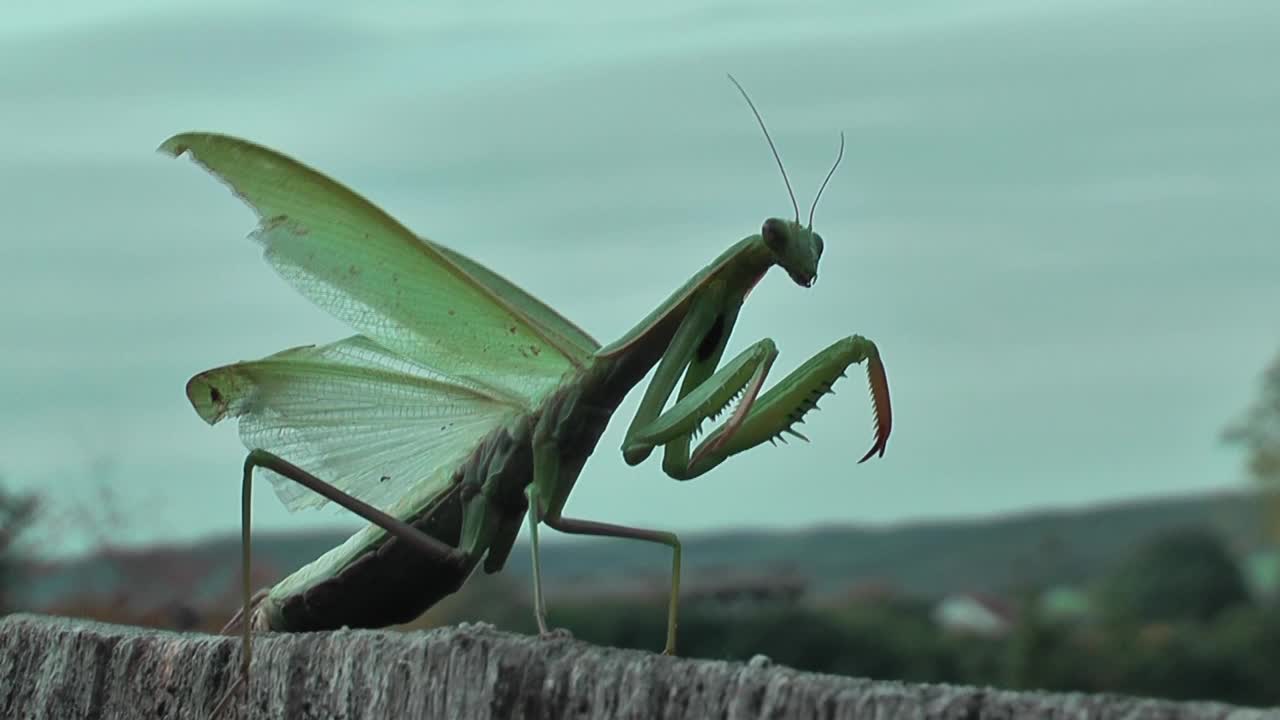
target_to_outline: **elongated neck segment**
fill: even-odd
[[[722,297],[740,300],[774,263],[773,257],[760,235],[753,235],[735,244],[679,288],[663,303],[618,340],[597,352],[589,366],[544,405],[541,421],[551,422],[564,450],[561,459],[562,484],[548,499],[551,507],[562,506],[583,464],[593,450],[611,415],[628,394],[669,351],[673,339],[701,292],[715,285],[720,287]]]
[[[774,254],[765,244],[760,234],[754,234],[734,244],[711,265],[712,269],[723,261],[725,265],[722,272],[716,274],[716,278],[726,283],[728,287],[744,295],[750,291],[776,262]]]
[[[642,356],[656,352],[655,360],[664,353],[675,331],[687,312],[691,302],[698,292],[714,283],[719,283],[732,294],[745,295],[776,261],[760,235],[756,234],[737,242],[686,282],[653,311],[620,338],[597,352],[597,358],[616,358],[621,355],[639,352]]]

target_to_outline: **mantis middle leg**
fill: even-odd
[[[556,487],[560,478],[559,457],[560,449],[553,436],[548,437],[536,432],[534,446],[534,480],[526,490],[529,500],[529,518],[534,588],[534,602],[539,631],[544,635],[550,633],[546,620],[546,607],[542,590],[537,525],[541,522],[563,533],[570,534],[633,539],[666,545],[672,549],[672,572],[668,606],[668,614],[664,654],[674,655],[676,651],[676,634],[678,622],[678,602],[681,560],[681,544],[675,533],[563,517],[559,504],[554,501]]]

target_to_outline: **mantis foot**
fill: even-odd
[[[573,640],[574,636],[571,631],[565,628],[552,628],[539,631],[539,638],[545,641],[568,640]]]

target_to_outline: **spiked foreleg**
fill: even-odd
[[[767,372],[777,355],[776,344],[766,338],[749,347],[700,384],[692,388],[670,408],[649,424],[637,430],[634,439],[635,443],[652,446],[663,445],[694,434],[703,421],[716,415],[744,390],[754,378]]]
[[[891,429],[892,417],[887,378],[876,347],[872,341],[859,336],[851,336],[836,342],[813,357],[759,397],[755,397],[768,365],[761,365],[753,376],[740,403],[729,420],[710,434],[699,446],[687,463],[672,462],[664,463],[664,470],[675,479],[688,480],[705,473],[729,457],[787,433],[804,438],[792,428],[810,411],[817,408],[817,402],[845,372],[850,365],[866,363],[875,419],[875,436],[872,448],[859,462],[865,461],[877,453],[883,455]],[[686,396],[685,400],[704,394],[696,392]],[[707,394],[717,390],[709,387]]]
[[[766,338],[751,346],[736,357],[720,371],[692,390],[653,424],[668,429],[659,442],[664,442],[663,472],[678,479],[694,464],[690,457],[690,442],[704,420],[713,419],[736,397],[740,397],[738,408],[726,422],[725,427],[736,427],[743,422],[746,410],[752,407],[777,356],[778,352],[773,341]]]
[[[699,352],[707,343],[708,333],[713,333],[718,317],[721,321],[720,340],[721,348],[735,312],[725,323],[727,292],[721,283],[712,283],[691,300],[691,305],[658,365],[625,437],[623,445],[624,461],[633,466],[647,458],[657,444],[643,439],[649,434],[653,422],[663,415],[662,410],[685,370],[696,368]]]

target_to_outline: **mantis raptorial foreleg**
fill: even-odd
[[[700,384],[694,386],[670,409],[648,426],[639,439],[664,446],[663,470],[673,477],[684,479],[690,465],[690,442],[704,420],[714,417],[736,397],[741,396],[739,408],[751,406],[763,385],[764,380],[778,353],[773,341],[766,338],[746,349],[723,368]],[[736,412],[728,422],[736,428],[742,421],[742,415]],[[688,373],[693,373],[696,368],[691,367]]]
[[[724,307],[726,292],[723,283],[713,283],[699,293],[672,339],[655,372],[626,435],[623,446],[624,460],[631,465],[636,465],[648,457],[655,444],[638,441],[650,424],[657,419],[681,375],[705,343]],[[724,348],[719,348],[715,358],[717,361]],[[726,327],[721,333],[726,334],[732,327]]]
[[[409,544],[435,561],[444,564],[456,564],[461,571],[469,564],[469,555],[351,496],[312,474],[274,454],[258,449],[250,452],[244,461],[242,489],[242,610],[227,626],[232,626],[238,618],[241,627],[242,643],[241,673],[239,678],[219,701],[212,714],[216,718],[229,700],[242,685],[247,688],[251,662],[253,619],[252,615],[251,556],[251,520],[253,472],[255,468],[265,468],[302,485],[340,506],[383,528],[391,535]]]
[[[752,387],[748,389],[732,418],[709,435],[696,451],[686,469],[688,474],[677,479],[690,479],[714,467],[728,457],[768,441],[781,438],[786,433],[807,440],[804,436],[792,429],[793,425],[803,422],[804,415],[817,407],[817,401],[824,395],[832,392],[832,386],[845,372],[850,365],[866,363],[877,427],[888,427],[891,422],[887,378],[875,344],[864,337],[853,335],[837,341],[811,358],[753,401]],[[884,438],[878,431],[876,442],[860,461],[864,461],[877,453],[884,454]]]
[[[715,308],[716,296],[698,297],[659,368],[624,442],[624,457],[643,459],[656,445],[665,446],[663,470],[674,479],[688,480],[707,472],[732,455],[780,437],[784,432],[805,439],[792,429],[816,403],[851,364],[866,363],[878,429],[891,424],[887,379],[875,344],[862,336],[847,336],[820,352],[761,396],[760,390],[778,352],[772,340],[766,338],[756,343],[714,373],[742,299],[737,298],[725,308]],[[727,422],[709,435],[690,456],[690,442],[704,420],[714,417],[740,394],[742,398]],[[676,403],[664,413],[654,411],[665,403],[681,371],[686,376]],[[878,432],[876,443],[862,460],[884,450],[885,436]]]

